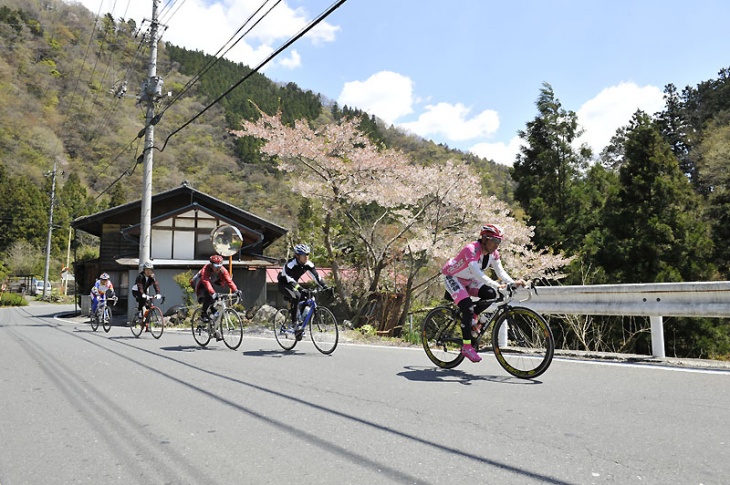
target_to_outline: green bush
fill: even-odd
[[[194,307],[195,301],[195,297],[193,288],[189,284],[190,280],[193,276],[192,270],[188,270],[188,271],[174,275],[173,279],[183,291],[183,299],[186,306],[190,308]]]
[[[23,295],[16,293],[5,292],[0,299],[0,306],[27,306],[28,304],[27,300],[25,299]]]
[[[369,324],[365,324],[358,329],[363,336],[368,336],[372,337],[377,336],[377,332],[376,328]]]

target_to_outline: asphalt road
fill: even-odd
[[[730,372],[645,365],[556,360],[546,374],[533,381],[511,378],[488,353],[480,364],[465,363],[453,371],[436,370],[420,349],[341,344],[331,356],[320,355],[309,341],[301,342],[293,353],[282,352],[273,339],[248,335],[235,353],[216,341],[201,350],[186,331],[166,331],[159,341],[147,334],[135,339],[127,328],[115,327],[107,335],[80,320],[55,317],[70,306],[38,305],[0,310],[0,485],[39,484],[270,484],[287,483],[318,484],[494,484],[728,484],[730,466]]]

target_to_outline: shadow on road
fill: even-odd
[[[257,351],[244,351],[243,354],[244,356],[265,357],[273,357],[280,358],[286,356],[305,356],[306,353],[293,350],[289,351],[279,350],[259,350]]]
[[[469,385],[476,381],[485,381],[509,384],[541,384],[542,381],[532,379],[528,380],[524,379],[520,379],[510,376],[476,375],[453,369],[444,369],[428,367],[420,367],[406,366],[406,371],[398,373],[397,375],[412,381],[429,382],[460,383],[458,384]]]
[[[177,346],[163,347],[159,348],[164,351],[183,352],[192,352],[200,350],[216,350],[215,348],[203,347],[196,345],[179,345]]]

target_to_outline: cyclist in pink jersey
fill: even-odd
[[[482,359],[471,344],[472,326],[475,315],[472,296],[484,299],[491,299],[496,298],[498,290],[505,287],[511,283],[517,286],[527,286],[523,279],[513,280],[505,270],[502,265],[498,248],[504,237],[503,230],[499,226],[492,224],[482,226],[480,233],[480,239],[465,246],[458,255],[448,261],[443,267],[441,271],[444,276],[444,281],[448,299],[452,299],[461,311],[461,326],[463,338],[462,352],[471,362],[478,362]],[[496,281],[488,277],[483,271],[491,267],[500,281]]]

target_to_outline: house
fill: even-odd
[[[229,258],[225,266],[231,268],[234,281],[243,294],[243,304],[248,308],[264,304],[267,299],[266,270],[270,267],[280,267],[282,263],[263,255],[266,248],[287,233],[286,229],[232,205],[196,190],[184,182],[180,187],[156,194],[152,198],[151,210],[150,251],[155,267],[155,275],[166,298],[162,308],[163,312],[176,305],[184,305],[184,291],[173,278],[181,273],[198,271],[214,252],[210,233],[220,225],[226,224],[238,228],[243,238],[243,245],[239,252]],[[108,273],[120,300],[115,311],[124,311],[130,317],[136,308],[136,303],[131,294],[131,288],[140,270],[139,251],[141,200],[139,200],[74,220],[71,225],[76,231],[82,231],[100,238],[100,250],[98,259],[74,262],[74,270],[80,295],[88,295],[93,284],[102,272]]]

